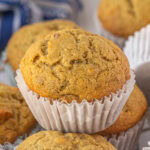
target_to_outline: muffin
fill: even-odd
[[[110,143],[105,140],[105,138],[99,135],[90,135],[86,134],[68,133],[63,133],[56,131],[41,131],[29,137],[24,141],[20,144],[16,150],[37,150],[45,150],[43,149],[52,150],[92,150],[116,150]]]
[[[0,144],[4,144],[6,142],[14,142],[17,138],[17,137],[25,134],[30,132],[36,125],[36,121],[33,116],[25,102],[18,88],[17,88],[2,84],[0,84]]]
[[[135,34],[133,33],[150,23],[149,8],[150,10],[150,1],[148,0],[142,0],[144,1],[136,0],[112,0],[101,0],[101,1],[98,8],[98,17],[100,21],[100,22],[104,28],[105,29],[111,33],[115,41],[115,36],[117,37],[121,37],[125,39],[130,35],[131,35]]]
[[[76,24],[70,21],[66,20],[52,20],[54,21],[49,21],[37,23],[29,25],[24,26],[15,33],[13,35],[9,41],[7,46],[6,63],[6,70],[11,80],[13,85],[15,85],[14,76],[14,71],[16,71],[19,67],[20,62],[26,51],[32,43],[33,43],[41,38],[45,37],[45,36],[51,32],[57,31],[59,30],[75,28],[79,28]]]
[[[54,130],[59,130],[67,132],[80,132],[93,133],[105,129],[114,123],[119,115],[129,96],[132,91],[134,84],[134,75],[129,66],[128,60],[121,50],[114,44],[110,41],[102,37],[80,29],[69,29],[56,32],[49,35],[43,39],[35,43],[29,48],[21,62],[21,67],[17,72],[17,84],[36,118],[43,128]]]
[[[99,134],[107,137],[108,141],[110,141],[117,149],[122,150],[132,150],[134,149],[138,139],[138,135],[139,135],[141,130],[143,126],[144,120],[145,122],[145,117],[144,117],[147,110],[147,101],[141,90],[136,86],[135,86],[133,91],[130,96],[119,117],[115,123],[110,127],[99,133]]]

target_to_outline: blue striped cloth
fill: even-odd
[[[9,39],[13,32],[14,32],[19,28],[24,25],[43,20],[48,20],[57,18],[74,20],[76,18],[77,14],[82,8],[81,0],[0,0],[0,50],[4,49]]]

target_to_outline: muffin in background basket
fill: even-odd
[[[0,84],[0,144],[4,144],[5,142],[9,142],[13,143],[17,138],[18,137],[25,134],[30,132],[36,125],[37,123],[29,109],[20,92],[18,88],[12,87],[4,84]]]
[[[134,33],[135,32],[139,30],[143,27],[150,23],[150,18],[149,14],[150,6],[150,1],[148,0],[141,0],[143,1],[137,0],[101,0],[98,9],[98,16],[100,23],[104,28],[104,30],[101,30],[101,34],[102,34],[108,38],[109,38],[115,42],[117,42],[117,39],[123,39],[124,37],[124,42],[129,35],[133,35]],[[111,33],[112,34],[107,33],[107,31]],[[106,36],[109,34],[110,37]],[[106,33],[105,31],[106,28]]]
[[[41,38],[43,38],[48,34],[51,32],[52,32],[65,29],[71,29],[80,28],[74,22],[67,20],[61,20],[57,19],[55,20],[42,22],[24,26],[18,30],[18,31],[13,34],[8,43],[6,50],[6,63],[5,67],[8,74],[9,75],[12,82],[14,85],[14,73],[19,67],[20,62],[24,55],[26,51],[30,46],[31,44],[35,42]]]
[[[80,132],[93,133],[104,129],[110,126],[115,122],[132,91],[135,82],[134,79],[134,74],[130,69],[128,61],[126,57],[120,49],[112,42],[102,37],[80,29],[69,29],[52,33],[43,39],[35,43],[29,48],[21,62],[21,67],[17,72],[17,76],[16,78],[18,87],[22,93],[35,117],[44,129],[59,130],[67,132]]]
[[[29,137],[24,141],[20,144],[16,150],[38,150],[36,149],[41,150],[45,149],[50,150],[76,150],[74,149],[83,150],[116,150],[116,148],[108,142],[107,142],[105,138],[99,135],[93,135],[74,133],[63,133],[56,131],[41,131]]]
[[[129,98],[121,113],[120,114],[118,119],[117,120],[112,126],[101,132],[98,134],[105,136],[109,142],[113,144],[118,150],[131,150],[135,149],[136,145],[137,145],[138,139],[144,124],[145,120],[145,116],[148,106],[147,101],[144,95],[140,89],[135,85],[134,89]]]
[[[7,58],[9,63],[12,67],[15,72],[19,67],[20,62],[28,48],[29,48],[31,44],[35,42],[41,38],[43,38],[48,34],[51,32],[52,32],[65,29],[79,28],[75,23],[68,20],[54,20],[50,21],[47,21],[33,24],[24,26],[21,28],[15,33],[13,35],[9,41],[7,47]]]

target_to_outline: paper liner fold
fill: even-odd
[[[129,36],[129,38],[125,43],[124,52],[128,58],[132,69],[136,69],[136,68],[144,63],[150,62],[150,25],[149,25],[144,28],[143,27],[140,31],[134,32],[136,33],[132,36]]]
[[[118,150],[135,150],[137,147],[140,133],[141,133],[145,120],[145,116],[144,116],[141,121],[140,121],[133,127],[124,132],[122,132],[118,135],[112,135],[112,137],[110,138],[105,137],[108,141],[114,145]]]
[[[150,63],[150,25],[149,25],[139,30],[141,31],[135,32],[135,34],[134,35],[129,37],[128,42],[127,40],[125,44],[124,51],[125,53],[128,58],[131,68],[135,70],[136,78],[137,83],[144,93],[148,100],[149,99],[150,99]],[[150,105],[150,102],[149,103]]]
[[[69,103],[64,103],[58,100],[53,101],[53,104],[50,103],[50,99],[48,98],[41,97],[37,94],[30,90],[27,86],[22,76],[20,69],[17,72],[16,80],[18,86],[28,105],[36,119],[43,128],[50,130],[59,130],[65,132],[70,132],[91,133],[95,133],[102,130],[106,129],[114,123],[118,117],[128,98],[134,87],[135,81],[134,79],[135,77],[134,73],[131,70],[131,77],[122,88],[114,94],[113,93],[108,97],[104,97],[103,99],[99,100],[95,100],[94,102],[90,103],[85,100],[82,101],[82,103],[78,103],[74,100],[72,103],[68,104]]]

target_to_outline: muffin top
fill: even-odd
[[[103,130],[102,135],[117,134],[123,131],[125,131],[134,126],[141,120],[145,113],[147,109],[147,101],[141,90],[136,86],[135,85],[134,89],[129,98],[120,115],[116,122],[110,127],[104,131]]]
[[[0,84],[0,144],[4,144],[6,142],[13,142],[15,141],[17,137],[29,132],[36,124],[36,122],[24,100],[19,91],[18,88],[13,87],[2,84]]]
[[[64,29],[70,28],[79,28],[76,24],[70,21],[64,20],[55,20],[51,21],[48,21],[34,24],[28,25],[25,26],[20,29],[15,33],[14,33],[9,42],[7,46],[7,56],[9,64],[11,65],[14,71],[19,68],[19,66],[20,62],[26,51],[29,47],[29,46],[40,38],[42,38],[44,37],[51,32]]]
[[[101,21],[101,22],[106,29],[116,35],[124,37],[128,37],[128,36],[133,34],[136,31],[150,23],[150,17],[149,13],[150,7],[150,1],[148,0],[101,0],[98,10],[98,16]]]
[[[56,131],[41,131],[29,137],[18,146],[17,150],[39,150],[45,150],[43,149],[50,150],[97,150],[116,150],[110,143],[105,140],[105,138],[99,135],[95,135],[91,136],[87,134],[68,133],[63,133]]]
[[[120,49],[114,44],[110,41],[102,37],[88,32],[80,29],[70,29],[56,32],[49,35],[43,40],[37,42],[30,47],[21,62],[21,70],[24,79],[29,88],[36,93],[43,97],[48,97],[55,101],[57,99],[69,102],[73,100],[80,102],[84,99],[91,101],[95,99],[100,99],[105,96],[109,96],[113,92],[118,91],[126,82],[130,77],[130,71],[128,61],[126,57]]]

